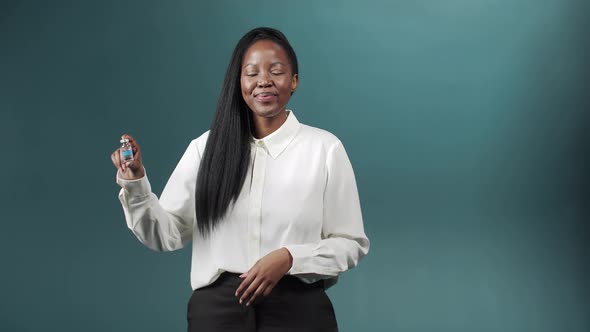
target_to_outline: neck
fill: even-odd
[[[260,139],[265,137],[269,135],[281,127],[286,120],[288,115],[286,108],[274,116],[269,118],[257,116],[256,114],[253,114],[254,132],[253,134],[255,138]]]

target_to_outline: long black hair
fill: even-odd
[[[231,203],[238,198],[246,177],[250,161],[250,145],[252,126],[251,111],[242,97],[240,80],[243,57],[250,46],[260,40],[270,40],[282,47],[286,52],[290,62],[293,75],[298,74],[298,66],[295,52],[285,36],[278,30],[266,27],[259,27],[247,32],[239,41],[233,51],[225,76],[217,104],[216,110],[198,172],[195,195],[196,214],[198,230],[202,235],[207,236],[212,232],[226,213]]]

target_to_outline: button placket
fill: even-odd
[[[254,162],[252,170],[252,177],[250,189],[250,195],[248,221],[248,253],[249,267],[256,263],[260,256],[261,207],[264,183],[266,163],[266,153],[263,142],[260,141],[255,143],[255,149]]]

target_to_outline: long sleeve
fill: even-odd
[[[324,193],[322,234],[321,240],[316,243],[299,244],[286,246],[293,257],[293,265],[288,274],[295,274],[310,275],[310,280],[318,279],[312,276],[319,275],[335,277],[340,273],[355,267],[364,256],[368,254],[370,242],[365,234],[364,229],[360,204],[356,182],[352,166],[345,150],[341,142],[337,141],[328,149],[326,162],[327,180]]]
[[[121,187],[118,197],[122,205],[126,221],[128,227],[139,240],[149,248],[158,251],[173,251],[181,248],[192,239],[192,233],[195,220],[195,189],[197,172],[201,158],[198,152],[195,139],[189,145],[170,177],[159,199],[152,191],[147,175],[137,180],[123,180],[117,171],[116,181]]]

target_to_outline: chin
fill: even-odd
[[[282,109],[278,108],[279,109],[272,107],[274,108],[260,108],[252,109],[252,112],[257,116],[267,118],[271,118],[276,116],[280,113]]]

